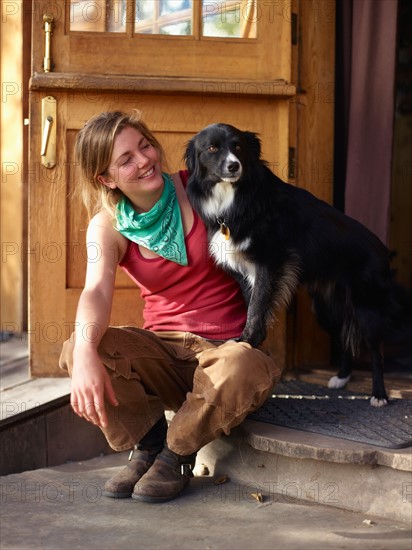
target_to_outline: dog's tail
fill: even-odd
[[[343,349],[349,351],[353,357],[358,357],[362,348],[372,349],[377,347],[383,340],[386,333],[401,328],[410,318],[410,312],[412,308],[412,298],[410,293],[403,287],[395,282],[390,278],[380,282],[379,292],[373,293],[373,303],[364,303],[352,300],[352,293],[353,289],[347,288],[344,302],[342,306],[343,319],[340,337]]]

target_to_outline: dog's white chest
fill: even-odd
[[[232,206],[235,195],[235,190],[233,186],[230,182],[221,181],[214,185],[211,195],[207,198],[203,207],[204,214],[208,217],[213,219],[218,217]]]
[[[256,270],[255,265],[248,260],[246,256],[245,251],[250,244],[248,240],[235,244],[231,238],[224,235],[220,229],[210,238],[209,245],[210,255],[215,259],[216,263],[239,273],[248,280],[249,284],[253,288],[256,276]]]

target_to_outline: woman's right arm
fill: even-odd
[[[88,256],[85,286],[80,297],[76,317],[75,341],[73,359],[71,403],[76,414],[101,427],[106,427],[108,423],[105,405],[105,397],[112,405],[117,406],[116,397],[108,374],[99,357],[97,350],[100,341],[109,325],[117,266],[125,251],[128,242],[114,229],[110,216],[103,210],[91,220],[87,233],[87,246]]]

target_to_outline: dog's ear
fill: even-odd
[[[253,156],[257,158],[258,159],[260,159],[261,153],[261,142],[257,134],[252,132],[246,131],[243,132],[243,133],[248,145],[249,150]]]
[[[187,143],[186,148],[186,150],[184,156],[184,161],[190,174],[193,174],[196,170],[197,160],[196,152],[195,141],[196,140],[192,139]]]

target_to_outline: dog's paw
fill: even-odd
[[[243,342],[248,343],[251,347],[256,348],[258,348],[261,342],[261,340],[260,339],[252,338],[247,338],[241,337],[236,341],[241,342]]]
[[[339,378],[338,376],[334,376],[329,380],[328,384],[328,388],[338,389],[342,388],[347,384],[350,379],[350,376],[349,376],[345,378]]]
[[[262,343],[265,338],[266,334],[264,331],[254,330],[249,330],[246,326],[241,335],[238,339],[238,341],[245,342],[249,343],[252,347],[257,348]]]
[[[374,407],[382,407],[387,405],[388,404],[388,400],[385,398],[378,398],[374,396],[372,396],[370,400],[370,405]]]
[[[247,337],[243,337],[243,335],[238,338],[235,339],[236,342],[241,343],[247,343],[254,347],[252,342]]]

